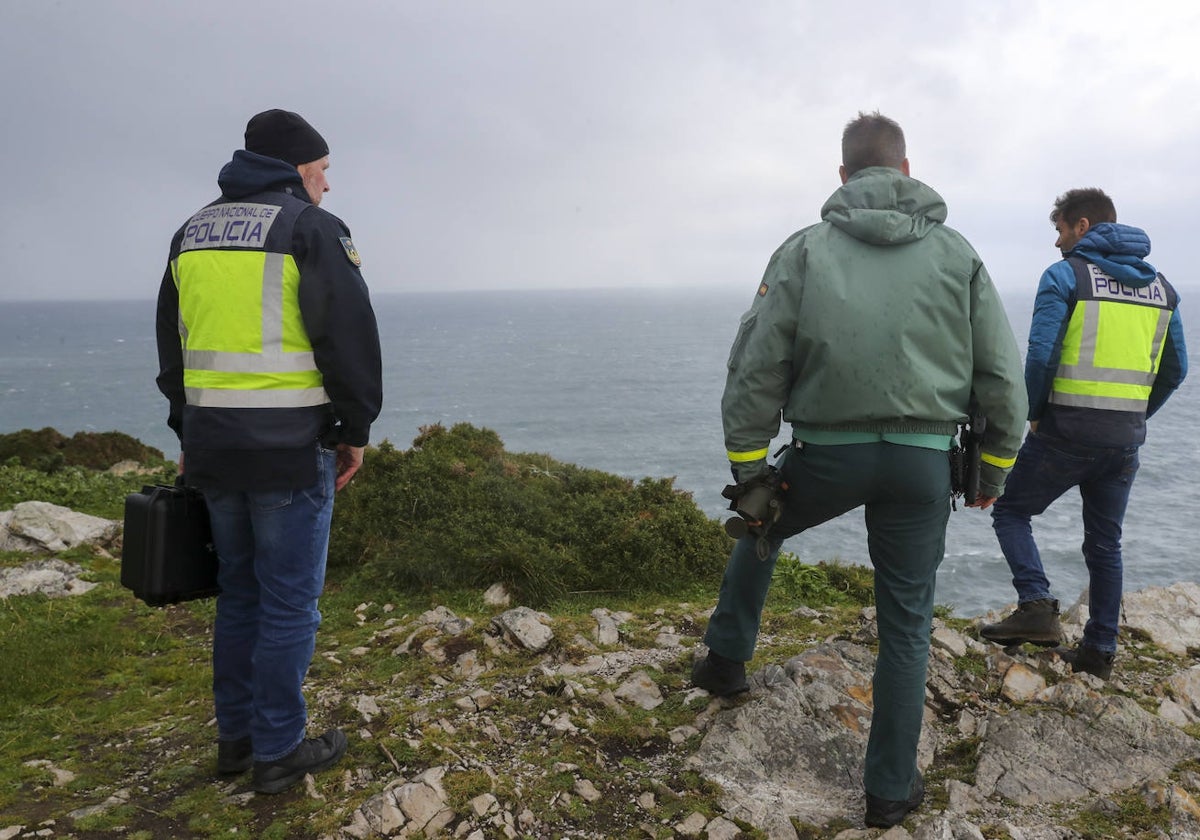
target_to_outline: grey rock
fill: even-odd
[[[1006,699],[1016,702],[1022,702],[1030,700],[1046,687],[1046,680],[1037,671],[1022,663],[1015,663],[1004,673],[1002,688],[1002,694]]]
[[[736,824],[721,817],[717,817],[710,821],[705,828],[705,830],[708,840],[734,840],[741,835],[741,831]]]
[[[492,793],[484,793],[478,795],[471,800],[469,804],[472,811],[477,817],[482,817],[499,809],[497,798]]]
[[[1163,686],[1169,698],[1163,701],[1163,707],[1169,704],[1174,708],[1173,713],[1160,710],[1160,715],[1168,718],[1179,725],[1185,725],[1200,720],[1200,666],[1194,666],[1186,670],[1173,675],[1164,682]]]
[[[599,801],[602,797],[601,793],[589,779],[577,779],[574,784],[573,789],[576,794],[589,803],[593,803]]]
[[[1176,763],[1196,753],[1195,742],[1175,727],[1125,697],[1099,695],[1074,681],[1054,686],[1039,695],[1040,704],[989,715],[976,773],[976,784],[984,797],[998,797],[1026,806],[1065,801],[1091,795],[1108,795],[1166,775]]]
[[[594,634],[596,643],[603,646],[609,646],[618,644],[620,640],[620,630],[617,622],[607,609],[598,608],[592,610],[591,615],[596,620],[597,626]]]
[[[664,699],[658,686],[648,674],[643,671],[639,671],[628,678],[613,692],[615,697],[628,702],[646,710],[652,710],[663,703]]]
[[[130,789],[120,789],[98,804],[83,807],[70,812],[67,816],[73,820],[77,820],[103,813],[119,806],[127,804],[130,799]]]
[[[696,837],[706,828],[708,821],[706,817],[698,812],[693,812],[681,822],[675,825],[675,830],[680,834],[686,837]]]
[[[421,616],[422,623],[435,627],[440,633],[450,636],[458,636],[470,629],[474,623],[471,619],[461,618],[444,606],[440,606],[428,611]]]
[[[553,631],[548,625],[550,621],[549,616],[526,607],[515,607],[492,619],[491,626],[494,633],[508,642],[536,653],[545,650],[553,639]]]
[[[934,646],[939,647],[947,651],[952,655],[958,657],[964,656],[968,650],[968,639],[961,634],[947,627],[939,621],[935,621],[931,634],[931,642]]]
[[[1180,582],[1164,588],[1155,587],[1124,595],[1122,617],[1125,626],[1145,633],[1157,644],[1175,654],[1184,655],[1189,647],[1200,647],[1200,584],[1193,582]]]
[[[785,662],[782,670],[786,678],[764,681],[756,673],[751,699],[714,716],[693,762],[704,776],[722,787],[726,795],[720,800],[728,815],[755,825],[773,838],[795,838],[790,818],[819,825],[862,809],[861,773],[871,713],[871,675],[875,660],[868,649],[848,642],[837,641],[820,645]]]
[[[15,505],[11,511],[0,513],[0,550],[57,552],[82,544],[111,545],[121,531],[121,523],[77,512],[68,508],[41,501],[26,501]]]
[[[0,569],[0,600],[15,595],[24,595],[40,593],[52,598],[83,594],[95,587],[96,583],[84,581],[78,577],[85,572],[82,567],[54,558],[28,562],[18,567]]]
[[[920,823],[911,835],[914,840],[984,840],[984,836],[979,827],[960,816],[954,815],[937,815]]]
[[[486,590],[483,597],[485,604],[494,607],[508,607],[511,603],[511,597],[503,583],[495,583]]]
[[[376,698],[370,695],[359,695],[355,701],[354,705],[364,722],[369,724],[373,719],[382,712],[376,700]]]

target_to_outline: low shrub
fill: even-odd
[[[772,578],[772,590],[777,597],[807,605],[868,606],[874,604],[873,573],[871,569],[860,566],[849,566],[823,561],[815,565],[804,565],[797,556],[788,552],[780,552]]]
[[[337,500],[331,537],[329,565],[393,587],[421,591],[482,587],[501,581],[526,604],[546,604],[565,595],[578,592],[667,593],[704,576],[716,578],[723,568],[731,544],[718,523],[705,517],[687,493],[674,489],[672,478],[635,481],[557,461],[545,455],[507,453],[496,432],[461,423],[448,430],[440,425],[423,428],[409,451],[398,450],[386,441],[368,454],[367,466]]]
[[[68,438],[53,428],[47,427],[40,430],[25,429],[12,433],[0,434],[0,463],[6,463],[15,458],[21,465],[46,472],[52,472],[63,467],[76,466],[104,471],[120,461],[131,460],[140,463],[157,463],[165,458],[160,450],[146,445],[128,435],[118,431],[100,432],[79,432]]]

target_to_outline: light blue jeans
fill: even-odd
[[[297,490],[251,492],[208,490],[204,493],[210,514],[214,542],[219,558],[219,587],[213,649],[213,690],[219,740],[234,740],[250,736],[256,761],[272,761],[288,755],[306,737],[307,709],[301,688],[314,652],[316,631],[321,619],[317,601],[323,589],[334,494],[335,452],[318,448],[318,481],[313,487]]]

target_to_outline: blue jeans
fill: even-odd
[[[873,681],[874,703],[864,771],[864,786],[868,793],[891,801],[908,798],[917,773],[916,754],[923,719],[927,665],[937,569],[943,558],[951,495],[948,453],[941,451],[881,442],[844,445],[806,445],[788,450],[779,469],[789,488],[783,496],[783,514],[771,530],[766,559],[758,558],[756,537],[745,536],[736,543],[726,567],[717,605],[706,628],[705,645],[726,658],[745,661],[753,656],[764,606],[781,543],[786,538],[859,507],[864,506],[870,558],[873,566],[879,646]]]
[[[1084,534],[1082,549],[1089,576],[1089,618],[1083,636],[1084,644],[1104,652],[1116,651],[1123,578],[1121,547],[1122,524],[1132,485],[1139,465],[1137,447],[1117,448],[1084,446],[1030,432],[1022,446],[1002,497],[993,505],[993,527],[1012,574],[1019,604],[1053,597],[1032,532],[1031,520],[1072,487],[1080,488]]]
[[[219,557],[219,586],[213,648],[213,689],[219,740],[233,740],[250,736],[256,761],[272,761],[287,755],[304,739],[308,713],[301,688],[314,652],[316,631],[321,618],[317,605],[323,587],[334,494],[335,452],[318,449],[318,482],[312,487],[296,490],[251,492],[210,490],[204,492],[211,519],[214,543]]]

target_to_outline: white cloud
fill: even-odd
[[[864,4],[659,2],[389,4],[214,0],[202,7],[67,0],[0,5],[0,73],[26,82],[6,88],[6,189],[0,197],[0,235],[7,258],[0,276],[0,297],[143,297],[153,295],[171,232],[189,212],[215,195],[215,178],[252,112],[275,105],[301,111],[327,136],[334,152],[328,208],[352,225],[373,289],[755,283],[771,251],[789,232],[811,222],[836,182],[841,127],[859,110],[880,109],[905,125],[914,172],[947,197],[951,223],[973,240],[1002,286],[1029,285],[1055,256],[1047,215],[1054,196],[1070,186],[1101,185],[1114,194],[1122,220],[1148,228],[1161,269],[1182,271],[1186,213],[1200,198],[1189,164],[1200,137],[1200,84],[1192,61],[1200,8],[1100,1],[1078,9],[1055,2]]]

